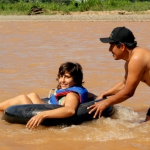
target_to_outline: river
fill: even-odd
[[[99,38],[108,36],[114,27],[120,26],[124,26],[132,30],[138,42],[138,46],[150,49],[150,22],[119,22],[77,21],[57,21],[53,22],[39,21],[34,22],[30,21],[6,21],[0,22],[0,70],[0,102],[21,94],[26,94],[32,92],[36,92],[41,98],[47,96],[51,88],[55,88],[57,84],[56,78],[58,69],[61,63],[68,61],[78,62],[82,65],[84,74],[84,86],[91,92],[95,93],[97,95],[110,88],[123,78],[124,74],[124,61],[122,60],[115,61],[108,49],[109,45],[100,42]],[[74,150],[80,149],[85,150],[127,150],[150,150],[150,123],[141,123],[144,121],[147,111],[150,106],[149,93],[150,88],[143,83],[140,83],[133,97],[126,101],[115,106],[116,112],[112,118],[101,118],[97,120],[86,122],[80,125],[47,127],[41,126],[34,130],[28,130],[24,125],[7,123],[6,121],[0,119],[0,147],[4,150],[33,150],[43,150],[51,149],[58,150],[62,149],[69,150],[69,149]],[[0,112],[0,117],[2,118],[4,112]]]

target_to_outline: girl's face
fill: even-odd
[[[71,87],[75,85],[75,83],[72,76],[67,72],[64,73],[66,74],[61,75],[58,80],[59,84],[61,89],[65,89]]]

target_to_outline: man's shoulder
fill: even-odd
[[[145,48],[139,47],[137,47],[132,50],[132,54],[131,58],[133,59],[137,59],[138,58],[139,59],[144,57],[145,59],[146,56],[150,56],[150,50],[149,50]]]
[[[141,53],[150,52],[150,50],[147,49],[142,47],[135,47],[132,51],[136,53]]]

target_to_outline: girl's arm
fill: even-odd
[[[35,116],[32,117],[28,122],[26,126],[27,128],[32,129],[33,129],[39,126],[42,121],[46,118],[64,118],[69,117],[74,115],[78,106],[79,102],[79,98],[78,94],[74,93],[68,93],[64,100],[65,100],[65,102],[64,107],[59,108],[51,110],[44,111],[40,113]]]

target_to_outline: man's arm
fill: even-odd
[[[143,58],[139,57],[141,58],[136,57],[134,58],[128,63],[126,63],[125,68],[125,84],[124,88],[117,93],[113,96],[109,98],[108,99],[108,106],[111,105],[119,103],[124,101],[129,98],[133,96],[136,89],[143,76],[144,71],[146,67],[144,61],[143,63]]]
[[[127,74],[128,70],[127,72],[127,63],[125,63],[124,67],[125,71],[125,75],[123,79],[123,80],[118,83],[113,87],[107,91],[106,91],[97,97],[97,99],[105,98],[105,97],[114,95],[124,88],[126,82]]]
[[[118,83],[113,87],[107,91],[106,91],[100,95],[95,99],[98,99],[105,98],[105,97],[114,95],[124,88],[125,84],[125,78],[124,80]]]
[[[145,64],[143,60],[143,58],[139,57],[134,57],[130,62],[126,64],[125,70],[126,74],[125,75],[125,79],[126,79],[124,88],[118,92],[114,95],[110,97],[109,96],[106,100],[99,102],[96,103],[87,108],[92,110],[89,111],[89,113],[93,113],[91,112],[95,111],[94,119],[99,113],[99,116],[101,116],[102,111],[108,107],[108,106],[120,103],[133,96],[136,89],[136,88],[141,80],[145,69],[146,68]]]

